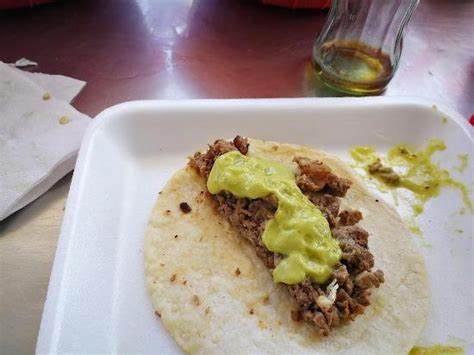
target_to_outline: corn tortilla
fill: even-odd
[[[307,353],[316,354],[332,353],[351,354],[406,354],[417,340],[427,319],[430,303],[429,287],[423,257],[417,252],[407,229],[394,209],[371,194],[345,163],[323,152],[295,145],[249,140],[250,148],[248,155],[279,161],[295,170],[293,158],[299,156],[322,160],[339,176],[351,179],[353,183],[345,198],[341,199],[341,207],[348,206],[361,211],[365,217],[359,224],[370,233],[369,247],[375,258],[375,267],[384,270],[385,283],[373,292],[371,305],[365,309],[365,313],[346,325],[333,329],[329,337],[319,337],[310,324],[292,321],[289,312],[297,307],[284,286],[275,284],[269,271],[255,253],[254,248],[231,227],[226,220],[214,211],[212,200],[204,193],[206,189],[204,180],[188,167],[177,172],[162,191],[151,214],[145,237],[145,271],[147,284],[154,308],[164,325],[185,352],[200,354],[248,354],[252,353],[273,354]],[[191,205],[192,211],[186,214],[180,211],[179,204],[184,201]]]

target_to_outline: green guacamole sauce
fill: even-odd
[[[372,146],[362,146],[352,149],[350,153],[355,162],[366,170],[370,176],[374,177],[383,191],[392,190],[398,188],[403,188],[412,192],[414,196],[414,201],[411,206],[415,217],[423,212],[425,202],[433,197],[438,196],[443,187],[448,187],[457,189],[461,194],[465,206],[472,212],[473,208],[466,185],[456,180],[452,179],[448,171],[442,168],[437,164],[433,163],[431,159],[435,152],[445,150],[446,146],[442,140],[438,139],[434,139],[429,141],[426,147],[418,151],[413,147],[406,144],[400,144],[395,146],[390,150],[385,158],[380,157]],[[382,173],[374,173],[369,171],[369,165],[379,160],[383,166],[391,169],[400,179],[387,179],[387,176]]]
[[[332,271],[334,266],[341,258],[341,251],[337,240],[332,238],[330,228],[327,221],[321,213],[307,198],[296,185],[294,173],[289,169],[280,163],[243,155],[236,151],[232,151],[220,156],[215,162],[208,179],[207,185],[209,193],[216,194],[222,191],[227,191],[238,197],[254,199],[267,197],[272,194],[278,201],[278,207],[274,217],[266,224],[262,239],[264,244],[270,251],[282,254],[284,258],[273,271],[273,278],[276,283],[295,284],[301,282],[307,275],[314,282],[320,284],[326,282]]]
[[[411,349],[409,353],[409,355],[435,355],[454,354],[459,355],[464,354],[464,352],[463,348],[459,347],[448,346],[438,345],[433,345],[435,346],[424,347],[420,347],[416,346]]]

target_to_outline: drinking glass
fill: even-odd
[[[381,93],[386,87],[396,71],[402,51],[402,39],[405,28],[420,0],[333,0],[327,21],[313,48],[313,65],[317,73],[326,85],[343,92],[355,95],[375,95]]]

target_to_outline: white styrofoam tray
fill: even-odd
[[[456,156],[461,153],[469,153],[470,166],[467,173],[461,175],[451,168],[452,175],[470,185],[473,180],[471,127],[455,113],[431,106],[436,103],[410,99],[373,98],[241,100],[142,101],[121,104],[107,109],[95,118],[84,138],[73,179],[55,259],[37,345],[37,353],[65,352],[180,353],[179,349],[154,313],[146,290],[143,268],[143,238],[149,214],[159,192],[175,171],[185,164],[189,155],[218,138],[231,138],[237,134],[256,138],[296,143],[322,149],[346,159],[351,146],[373,144],[381,151],[401,142],[408,142],[420,147],[433,137],[444,139],[448,147],[446,151],[436,154],[435,158],[443,167],[452,168],[457,164]],[[419,222],[425,233],[425,240],[415,237],[428,265],[433,297],[431,315],[419,343],[443,343],[467,345],[473,341],[473,266],[472,215],[459,216],[454,213],[463,205],[457,191],[445,190],[442,195],[429,203]],[[464,229],[464,235],[455,234],[454,229]],[[443,115],[449,118],[447,123],[442,122]],[[422,247],[427,241],[432,247]]]

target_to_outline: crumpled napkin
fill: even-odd
[[[73,100],[82,89],[85,86],[86,82],[68,77],[60,75],[52,75],[40,73],[35,73],[22,71],[18,71],[19,73],[24,75],[41,87],[47,92],[57,99],[62,100],[69,103]]]
[[[45,192],[57,181],[73,169],[82,137],[90,121],[89,117],[77,111],[69,103],[79,92],[85,84],[81,81],[63,76],[24,72],[0,61],[0,221],[31,202]]]

